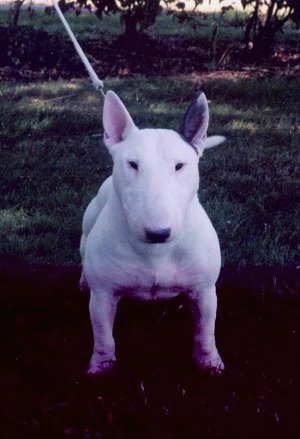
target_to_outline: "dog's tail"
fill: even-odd
[[[204,146],[204,149],[206,149],[214,147],[224,142],[227,139],[223,136],[218,135],[214,135],[206,138]]]

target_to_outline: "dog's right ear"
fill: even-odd
[[[120,142],[126,138],[132,129],[137,129],[129,113],[124,105],[118,96],[112,91],[107,91],[105,98],[103,112],[104,140],[105,144],[108,148],[115,144]]]

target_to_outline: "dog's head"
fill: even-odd
[[[204,93],[200,93],[188,109],[178,132],[164,129],[138,129],[124,105],[115,93],[108,91],[105,98],[103,115],[104,135],[104,141],[114,161],[113,176],[113,182],[116,193],[121,203],[128,226],[129,233],[140,241],[148,243],[163,243],[171,241],[180,235],[186,215],[191,204],[196,199],[199,182],[198,161],[205,148],[214,146],[222,142],[224,138],[220,136],[207,137],[207,131],[209,119],[208,105]]]

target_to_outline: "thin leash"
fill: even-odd
[[[74,34],[66,20],[58,4],[58,0],[52,0],[53,5],[63,24],[72,41],[75,48],[85,67],[88,73],[93,85],[96,90],[99,90],[103,97],[105,97],[105,94],[103,90],[104,85],[102,81],[98,77],[96,73],[87,58],[78,42]]]

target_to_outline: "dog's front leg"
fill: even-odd
[[[215,340],[215,324],[217,305],[217,300],[215,287],[204,290],[202,289],[192,294],[188,297],[194,321],[195,328],[194,341],[194,358],[198,367],[202,369],[207,369],[214,373],[220,374],[224,368],[224,365],[216,347]]]
[[[91,291],[90,303],[89,307],[90,311],[90,316],[93,330],[94,340],[94,348],[92,357],[88,369],[88,374],[98,374],[109,371],[112,367],[116,359],[115,356],[115,342],[113,336],[113,327],[117,306],[117,300],[112,293],[104,291],[99,291],[95,292]]]

